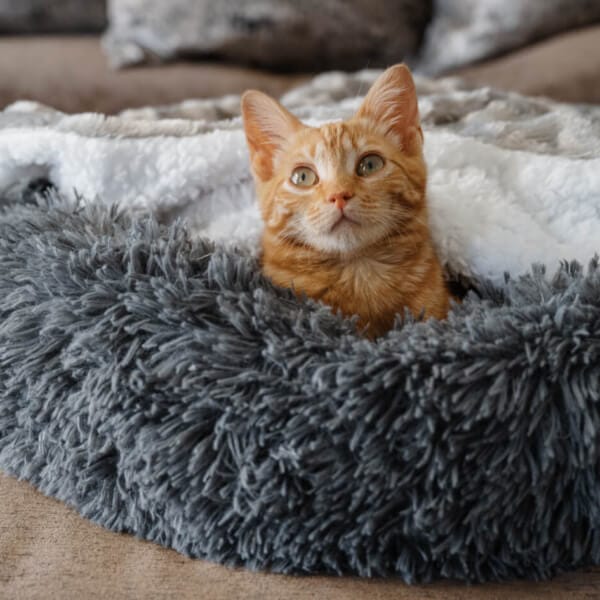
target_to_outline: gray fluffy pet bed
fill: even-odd
[[[198,558],[283,572],[397,575],[410,582],[445,577],[474,580],[545,576],[600,560],[600,472],[598,435],[600,422],[600,270],[595,259],[587,270],[567,264],[552,278],[540,268],[499,290],[483,282],[445,322],[407,323],[375,343],[356,337],[352,325],[315,303],[298,301],[287,291],[276,289],[262,278],[253,257],[190,238],[182,226],[159,227],[150,217],[133,221],[113,209],[74,207],[54,199],[47,204],[5,209],[0,218],[0,467],[75,507],[83,515],[111,529],[130,532]]]

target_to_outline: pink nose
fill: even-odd
[[[333,194],[328,197],[330,203],[335,203],[337,209],[342,209],[346,207],[347,201],[351,198],[353,194],[347,191],[341,191]]]

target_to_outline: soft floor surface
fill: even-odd
[[[373,344],[354,335],[352,325],[312,302],[300,302],[262,279],[251,254],[190,239],[182,227],[159,228],[150,218],[134,222],[106,208],[78,208],[52,200],[49,205],[9,208],[0,219],[0,468],[75,506],[82,514],[112,529],[129,531],[194,556],[286,572],[336,572],[366,575],[395,574],[413,582],[442,576],[476,580],[547,576],[559,570],[600,561],[599,369],[600,351],[600,269],[594,260],[586,271],[567,264],[552,278],[539,269],[498,289],[484,283],[445,322],[407,323]]]
[[[408,586],[396,578],[367,578],[328,576],[295,577],[230,568],[205,560],[189,559],[167,548],[103,530],[82,518],[60,502],[42,496],[27,483],[0,473],[0,564],[0,579],[3,597],[8,599],[45,600],[49,598],[64,600],[86,600],[166,598],[181,600],[316,600],[500,600],[505,597],[523,600],[591,600],[597,597],[600,586],[600,566],[570,572],[543,582],[519,581],[466,586],[458,582],[442,581],[422,586]]]

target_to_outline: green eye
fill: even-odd
[[[384,160],[379,155],[375,154],[368,154],[361,159],[358,164],[356,170],[357,175],[364,177],[368,176],[380,170],[384,165]]]
[[[290,179],[293,184],[300,187],[309,187],[318,182],[318,178],[315,172],[311,169],[307,167],[296,167],[292,173]]]

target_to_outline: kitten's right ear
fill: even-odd
[[[251,90],[244,93],[241,100],[241,107],[246,137],[250,153],[252,169],[258,178],[265,181],[272,177],[275,157],[282,150],[292,134],[303,126],[299,120],[274,99],[259,91]]]

